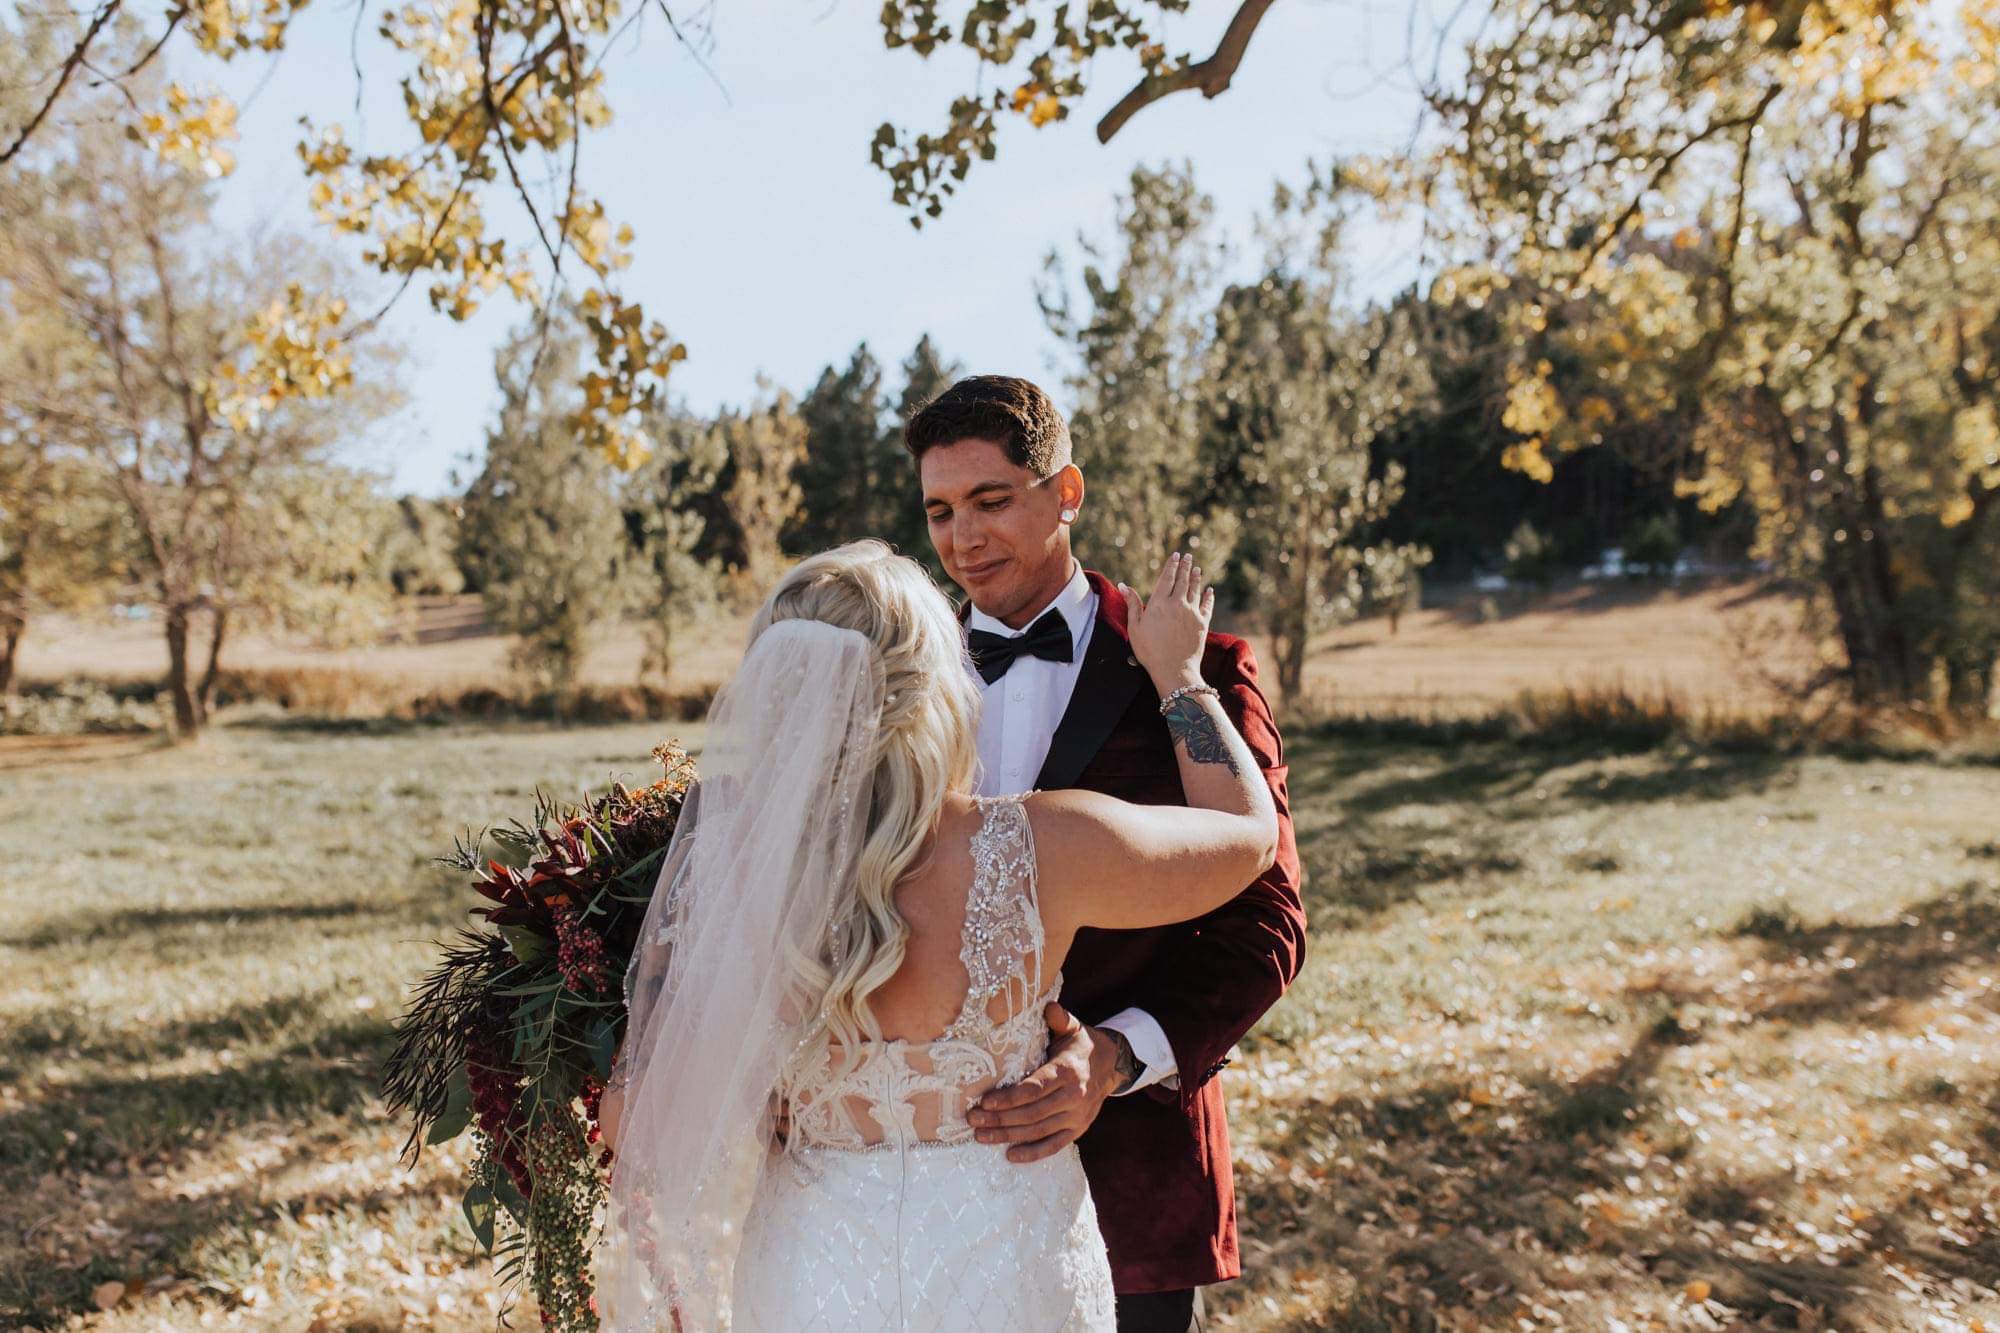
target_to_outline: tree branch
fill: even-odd
[[[1099,120],[1096,133],[1100,143],[1108,143],[1134,115],[1150,104],[1174,93],[1197,89],[1210,100],[1228,89],[1254,32],[1274,0],[1244,0],[1209,58],[1164,74],[1146,77]]]
[[[60,99],[66,85],[87,56],[90,47],[102,29],[121,7],[123,0],[109,0],[97,12],[88,28],[64,61],[53,87],[41,105],[12,143],[0,152],[0,164],[5,164],[19,153]]]
[[[1587,271],[1638,214],[1647,195],[1657,189],[1689,151],[1712,140],[1717,135],[1735,129],[1744,129],[1746,133],[1755,126],[1783,90],[1783,86],[1775,84],[1763,93],[1754,108],[1740,116],[1712,122],[1664,155],[1645,185],[1635,191],[1612,225],[1601,230],[1583,262],[1580,272]]]

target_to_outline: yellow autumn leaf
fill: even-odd
[[[1712,1292],[1712,1284],[1706,1280],[1697,1279],[1687,1283],[1684,1289],[1684,1295],[1691,1302],[1698,1303],[1705,1302],[1709,1299]]]
[[[1045,94],[1035,100],[1029,112],[1030,123],[1038,128],[1057,118],[1061,113],[1061,103],[1054,95]]]
[[[1553,479],[1553,468],[1543,452],[1541,438],[1532,438],[1507,446],[1502,455],[1502,464],[1504,468],[1524,474],[1537,481],[1545,484]]]

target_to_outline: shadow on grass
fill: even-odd
[[[1574,1081],[1553,1077],[1527,1056],[1511,1071],[1527,1094],[1497,1105],[1470,1101],[1466,1080],[1443,1074],[1410,1088],[1298,1099],[1261,1118],[1284,1129],[1258,1141],[1274,1170],[1238,1170],[1239,1203],[1252,1253],[1243,1301],[1256,1302],[1260,1284],[1290,1297],[1292,1275],[1334,1275],[1313,1318],[1290,1326],[1356,1331],[1511,1326],[1524,1298],[1545,1301],[1614,1273],[1617,1287],[1670,1292],[1698,1279],[1748,1327],[1904,1327],[1904,1292],[1882,1265],[1915,1261],[1933,1278],[1991,1287],[2000,1266],[2000,1234],[1975,1227],[1964,1245],[1939,1240],[1937,1183],[1905,1187],[1885,1160],[1890,1199],[1851,1232],[1861,1245],[1830,1267],[1816,1254],[1718,1245],[1716,1227],[1791,1233],[1817,1189],[1786,1170],[1743,1170],[1699,1159],[1697,1137],[1673,1118],[1664,1055],[1703,1036],[1665,1017],[1637,1033],[1619,1056]],[[1776,962],[1833,948],[1856,963],[1830,972],[1803,997],[1790,987],[1747,1005],[1749,1024],[1870,1023],[1895,1003],[1935,995],[1950,970],[1988,960],[2000,944],[2000,893],[1976,883],[1916,905],[1894,926],[1755,929]],[[1972,1106],[1956,1147],[1978,1162],[2000,1153],[2000,1080],[1971,1091],[1934,1079],[1904,1099]],[[1650,1178],[1664,1209],[1639,1217],[1617,1206],[1637,1165],[1626,1135],[1634,1130],[1673,1170]],[[1665,991],[1647,983],[1627,991],[1640,1008],[1658,1007]],[[1976,1208],[1983,1189],[1969,1177],[1960,1198]]]
[[[1411,806],[1503,805],[1531,795],[1546,776],[1566,769],[1631,758],[1635,751],[1616,744],[1537,747],[1495,742],[1442,751],[1432,747],[1379,745],[1362,748],[1359,755],[1419,769],[1344,792],[1337,805],[1348,816],[1390,813]],[[1585,803],[1647,803],[1676,800],[1721,800],[1746,792],[1762,791],[1786,779],[1795,769],[1795,760],[1778,754],[1649,747],[1642,751],[1648,768],[1639,772],[1585,772],[1568,781],[1558,794],[1565,799]],[[1338,766],[1357,758],[1353,747],[1327,747],[1340,753],[1327,753],[1314,750],[1293,765],[1293,785],[1301,791],[1322,790],[1344,777]],[[1539,803],[1525,813],[1539,818],[1548,811]]]
[[[44,949],[84,944],[114,943],[143,938],[157,939],[162,934],[218,926],[250,928],[277,923],[347,919],[366,915],[378,918],[387,914],[384,905],[350,901],[326,903],[286,903],[190,908],[143,909],[94,918],[63,927],[48,926],[19,938],[0,939],[0,944],[21,949]]]
[[[1455,594],[1448,605],[1437,607],[1455,624],[1473,628],[1536,613],[1588,616],[1653,604],[1660,600],[1664,591],[1681,598],[1714,585],[1726,585],[1736,580],[1724,577],[1679,579],[1670,583],[1649,578],[1585,579],[1568,574],[1543,587],[1520,583],[1484,594],[1469,592]],[[1763,593],[1752,591],[1733,600],[1750,601]]]
[[[1579,802],[1645,804],[1678,801],[1720,801],[1749,792],[1761,792],[1796,772],[1791,761],[1775,754],[1729,753],[1676,755],[1651,772],[1583,775],[1568,784],[1564,796]]]
[[[1484,892],[1495,878],[1520,873],[1539,841],[1539,821],[1564,808],[1621,803],[1717,801],[1793,781],[1796,761],[1777,755],[1657,750],[1635,761],[1618,745],[1552,748],[1483,741],[1449,750],[1397,742],[1371,742],[1313,734],[1291,748],[1293,791],[1333,793],[1320,807],[1335,817],[1323,820],[1304,807],[1297,837],[1308,874],[1309,913],[1314,921],[1349,926],[1445,885],[1463,884],[1468,892]],[[1583,848],[1572,854],[1572,868],[1584,873],[1610,873],[1620,862],[1605,848]]]
[[[19,1170],[33,1171],[57,1165],[100,1165],[126,1156],[171,1150],[196,1129],[213,1131],[265,1116],[347,1111],[363,1102],[377,1086],[380,1067],[394,1043],[387,1021],[344,1024],[295,1042],[272,1054],[243,1060],[227,1049],[214,1054],[221,1067],[197,1072],[88,1077],[44,1086],[28,1105],[0,1115],[0,1178]],[[155,1056],[172,1052],[165,1045]]]
[[[0,1327],[11,1329],[52,1329],[72,1326],[75,1318],[92,1310],[91,1291],[100,1281],[129,1279],[134,1257],[145,1263],[141,1271],[171,1270],[173,1259],[207,1236],[226,1229],[256,1212],[261,1201],[256,1187],[246,1184],[202,1194],[195,1198],[171,1198],[126,1194],[124,1204],[112,1207],[106,1223],[144,1239],[139,1256],[94,1254],[76,1267],[59,1264],[36,1252],[52,1218],[34,1215],[54,1202],[19,1193],[0,1206],[0,1217],[20,1224],[21,1253],[19,1266],[0,1261]]]
[[[0,777],[54,769],[99,767],[174,748],[177,742],[171,735],[161,732],[129,732],[87,735],[19,736],[0,737]]]
[[[151,1180],[220,1135],[268,1121],[289,1129],[354,1115],[372,1098],[394,1037],[386,1020],[345,1019],[265,1054],[245,1057],[232,1044],[268,1036],[326,1009],[324,997],[309,996],[241,1006],[227,1013],[136,1034],[74,1033],[74,1044],[53,1046],[46,1031],[9,1045],[5,1058],[54,1053],[70,1068],[84,1062],[110,1071],[195,1050],[212,1054],[212,1067],[189,1072],[114,1074],[21,1084],[27,1101],[0,1115],[0,1223],[19,1243],[0,1247],[0,1327],[54,1328],[89,1309],[90,1292],[99,1282],[155,1272],[190,1272],[188,1256],[210,1237],[244,1225],[270,1204],[260,1177],[328,1153],[325,1141],[287,1146],[283,1160],[243,1181],[188,1196],[153,1189]],[[91,1239],[81,1267],[63,1267],[37,1247],[38,1231],[64,1229],[63,1203],[81,1186],[103,1211],[103,1240]],[[411,1187],[399,1174],[375,1194],[403,1194]]]
[[[1765,954],[1772,962],[1833,957],[1853,959],[1853,966],[1826,971],[1788,989],[1787,998],[1760,1011],[1763,1018],[1799,1024],[1830,1022],[1875,1026],[1890,1021],[1899,1005],[1933,996],[1947,972],[1964,965],[1988,963],[2000,949],[2000,892],[1976,880],[1911,907],[1897,922],[1858,926],[1835,921],[1809,928],[1784,915],[1761,912],[1746,918],[1737,933],[1762,939]]]
[[[274,1176],[337,1158],[346,1136],[338,1121],[298,1132],[310,1110],[289,1109],[277,1126],[282,1151],[228,1182],[209,1182],[197,1192],[169,1190],[156,1177],[186,1163],[192,1150],[187,1140],[153,1155],[135,1154],[126,1161],[49,1163],[39,1177],[1,1172],[0,1224],[19,1238],[18,1248],[0,1250],[0,1327],[28,1329],[71,1328],[94,1308],[90,1294],[99,1283],[155,1274],[198,1278],[213,1258],[201,1253],[216,1240],[244,1234],[278,1209],[293,1213],[370,1213],[432,1188],[395,1169],[368,1186],[309,1184],[282,1194],[267,1183]],[[64,1217],[62,1209],[81,1190],[102,1207],[86,1232],[87,1246],[80,1254],[77,1219]],[[400,1315],[386,1324],[362,1320],[340,1326],[357,1330],[405,1327]],[[53,1254],[41,1244],[60,1235],[59,1247]]]
[[[280,735],[394,737],[439,730],[452,724],[455,719],[442,716],[418,718],[372,717],[339,717],[287,712],[274,714],[254,713],[229,718],[221,724],[232,730],[259,731]]]
[[[35,1077],[39,1068],[54,1061],[71,1066],[84,1061],[116,1066],[154,1062],[190,1050],[220,1051],[245,1043],[268,1043],[279,1035],[341,1010],[337,998],[323,993],[280,997],[198,1018],[153,1023],[142,1026],[108,1027],[90,1015],[50,1009],[12,1024],[0,1039],[0,1079],[11,1081]]]

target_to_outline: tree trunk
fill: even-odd
[[[183,736],[190,737],[198,733],[204,720],[200,702],[191,686],[188,655],[189,615],[185,607],[174,606],[167,611],[165,628],[169,657],[168,688],[173,707],[176,731]]]
[[[1295,707],[1299,698],[1307,653],[1309,618],[1303,607],[1280,605],[1272,615],[1272,636],[1281,696],[1287,708]]]
[[[10,613],[0,617],[0,697],[9,694],[13,689],[18,646],[25,630],[26,620],[24,616]]]
[[[1881,513],[1870,513],[1865,494],[1862,503],[1833,506],[1822,517],[1823,549],[1821,579],[1832,601],[1856,699],[1864,703],[1921,703],[1926,701],[1930,679],[1898,613],[1899,593],[1889,552],[1890,533]],[[1834,540],[1834,532],[1844,532],[1844,540]],[[1870,539],[1862,540],[1863,532],[1873,533]]]
[[[1842,476],[1848,451],[1845,429],[1836,418],[1832,432],[1799,434],[1768,392],[1762,400],[1796,495],[1811,497],[1822,460],[1831,476],[1831,494],[1801,504],[1800,521],[1816,525],[1820,540],[1818,579],[1831,602],[1854,697],[1862,704],[1919,703],[1927,699],[1929,676],[1899,614],[1900,594],[1889,550],[1891,531],[1876,470],[1867,466],[1850,479]]]
[[[206,666],[199,687],[197,699],[200,713],[205,718],[210,710],[219,667],[219,658],[225,642],[229,614],[225,608],[217,607],[214,611]]]

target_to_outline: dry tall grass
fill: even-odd
[[[1783,701],[1762,677],[1797,664],[1807,648],[1796,636],[1797,607],[1784,594],[1744,582],[1677,589],[1617,584],[1575,585],[1546,595],[1441,593],[1438,606],[1403,617],[1393,633],[1387,620],[1362,621],[1316,641],[1301,699],[1281,702],[1288,716],[1476,717],[1507,707],[1525,693],[1620,691],[1640,698],[1669,693],[1684,709],[1751,714],[1775,710]],[[338,652],[246,636],[227,658],[239,680],[291,681],[290,691],[339,712],[389,711],[425,695],[506,686],[511,639],[487,632],[475,598],[415,599],[398,641]],[[158,679],[166,666],[157,627],[140,622],[51,618],[35,623],[20,652],[26,678]],[[669,689],[691,691],[716,685],[733,669],[748,622],[739,616],[689,631]],[[584,663],[582,684],[617,688],[636,681],[644,643],[637,625],[608,628]],[[1743,626],[1756,624],[1767,663],[1745,663],[1741,649]],[[1251,624],[1248,635],[1267,661],[1267,646]]]

